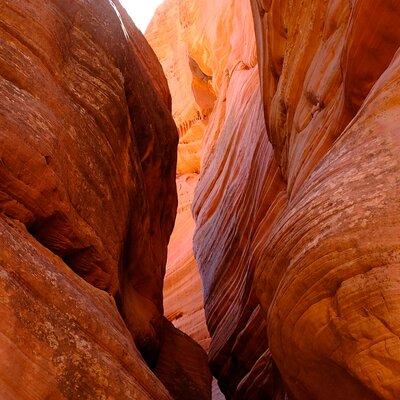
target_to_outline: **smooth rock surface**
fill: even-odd
[[[0,397],[5,400],[44,399],[172,399],[170,394],[149,368],[157,364],[159,354],[178,333],[164,327],[162,290],[168,243],[175,219],[177,200],[175,179],[178,136],[171,114],[171,101],[167,84],[160,65],[153,51],[117,1],[96,0],[82,1],[0,0],[0,368]],[[194,362],[181,368],[199,369],[209,381],[207,389],[202,381],[198,389],[208,399],[211,383],[204,352],[188,337],[185,341],[186,356]]]
[[[206,350],[209,348],[210,337],[205,322],[205,318],[203,304],[203,288],[197,265],[194,259],[192,246],[193,242],[194,221],[191,212],[191,207],[193,198],[194,190],[198,180],[196,174],[186,174],[177,177],[177,186],[179,198],[176,222],[168,248],[168,252],[164,290],[164,308],[166,317],[178,328],[190,336]]]
[[[161,325],[163,268],[166,258],[166,247],[175,217],[176,195],[174,180],[175,166],[176,131],[169,113],[170,99],[161,68],[148,45],[126,15],[119,15],[108,1],[92,3],[56,1],[50,5],[42,2],[1,1],[2,50],[0,54],[1,86],[1,165],[0,174],[1,212],[22,222],[37,240],[63,259],[75,272],[96,287],[118,295],[122,312],[137,343],[149,357],[153,357],[151,347],[157,351],[159,330]],[[148,93],[144,99],[141,94],[145,87]]]
[[[197,270],[191,251],[193,224],[190,214],[193,190],[198,178],[194,174],[198,170],[189,161],[205,155],[204,165],[213,151],[219,135],[224,131],[227,138],[232,134],[232,130],[241,130],[253,117],[257,120],[243,132],[242,141],[249,135],[255,137],[265,130],[262,116],[256,60],[256,48],[250,4],[231,1],[213,3],[205,1],[174,1],[168,0],[158,9],[146,33],[147,38],[158,56],[165,72],[172,95],[173,114],[178,126],[186,127],[184,131],[180,130],[180,143],[178,153],[178,193],[179,201],[177,221],[169,247],[165,288],[165,309],[167,317],[178,327],[208,348],[207,332],[204,326],[200,291],[202,286],[198,281]],[[210,360],[214,372],[225,387],[225,393],[234,393],[238,384],[246,377],[259,357],[267,350],[265,335],[265,323],[257,311],[252,318],[252,325],[246,326],[258,304],[254,296],[249,293],[251,275],[237,283],[247,273],[245,264],[235,269],[233,265],[222,279],[223,283],[210,295],[212,281],[220,278],[213,275],[219,262],[213,251],[204,264],[200,257],[205,291],[207,322],[213,334],[210,352]],[[203,196],[208,199],[210,195],[205,186],[214,187],[218,197],[227,188],[218,181],[200,182],[198,192],[204,190]],[[217,237],[217,230],[209,239],[214,241],[214,249],[223,248],[229,238]],[[213,399],[223,398],[214,382]],[[197,111],[209,117],[196,121]],[[199,96],[199,77],[201,77],[203,88]],[[195,151],[195,156],[187,153],[188,146]],[[236,346],[234,342],[238,336],[243,338]],[[245,314],[240,316],[239,308],[245,308]],[[238,289],[232,289],[233,281],[238,285]],[[235,165],[233,159],[227,168]],[[219,332],[213,331],[220,324]],[[236,221],[232,220],[232,230]],[[232,175],[238,172],[233,168]],[[231,194],[237,189],[232,187]],[[232,301],[232,309],[228,304]],[[253,378],[250,374],[248,382]],[[255,107],[256,111],[249,111]]]
[[[191,209],[194,192],[198,179],[203,136],[215,101],[215,95],[211,80],[200,69],[195,58],[189,53],[190,39],[188,35],[190,27],[184,20],[188,11],[194,6],[187,1],[167,0],[157,10],[146,32],[146,37],[158,57],[165,73],[172,96],[172,113],[179,130],[178,161],[177,170],[178,208],[175,227],[169,245],[164,290],[164,308],[166,317],[178,328],[196,340],[204,349],[208,350],[210,339],[205,322],[202,285],[197,265],[194,259],[192,245],[194,226]]]
[[[209,356],[213,372],[228,398],[245,399],[343,400],[394,399],[400,398],[399,293],[400,240],[399,175],[399,87],[400,5],[395,1],[334,0],[252,1],[224,0],[220,2],[169,0],[159,13],[168,23],[151,29],[163,33],[162,52],[156,51],[164,66],[176,107],[174,117],[190,122],[184,103],[196,108],[195,87],[187,67],[188,61],[211,86],[216,99],[207,119],[200,150],[196,135],[194,148],[201,157],[200,177],[194,198],[195,229],[194,248],[203,281],[206,319],[211,337]]]
[[[268,233],[259,228],[255,242],[259,243],[255,256],[256,284],[258,296],[266,316],[270,350],[286,385],[295,399],[397,399],[400,395],[400,344],[398,337],[400,322],[398,315],[400,222],[399,195],[399,83],[400,5],[394,1],[328,1],[284,2],[262,2],[252,1],[257,35],[267,130],[286,185],[287,202]],[[371,8],[375,19],[371,25]]]
[[[181,331],[175,328],[171,322],[166,319],[164,321],[164,331],[165,337],[158,361],[155,370],[156,374],[175,400],[206,400],[211,399],[211,388],[212,378],[207,361],[207,354],[200,345],[194,343],[192,339]]]

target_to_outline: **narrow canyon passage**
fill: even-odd
[[[149,17],[149,9],[127,0],[0,0],[0,400],[400,400],[400,127],[400,4],[395,0],[164,0],[142,35],[126,11],[139,10]]]
[[[178,214],[169,249],[165,291],[166,315],[175,325],[194,338],[207,349],[211,368],[227,398],[240,399],[400,399],[400,376],[397,309],[399,246],[398,162],[396,132],[398,88],[389,86],[397,82],[397,51],[400,45],[400,31],[395,21],[400,15],[400,6],[394,1],[365,2],[327,1],[201,1],[167,0],[159,7],[145,35],[161,63],[172,95],[172,113],[179,130],[178,163]],[[199,291],[203,287],[206,323],[212,339],[206,344]],[[376,18],[374,29],[370,31],[367,20],[373,6]],[[194,230],[194,259],[191,252],[189,234]],[[194,212],[195,229],[189,213],[190,207]],[[200,269],[201,283],[196,279]]]

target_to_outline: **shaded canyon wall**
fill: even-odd
[[[163,283],[169,238],[174,224],[177,202],[175,179],[178,136],[171,114],[171,98],[161,67],[150,47],[117,1],[30,1],[0,0],[0,369],[0,397],[7,400],[40,399],[205,399],[210,398],[211,377],[208,370],[205,352],[192,339],[175,329],[163,316]]]

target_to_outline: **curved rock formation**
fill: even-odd
[[[164,290],[164,307],[166,317],[178,328],[193,338],[206,350],[209,348],[210,337],[205,322],[203,303],[203,289],[197,265],[194,259],[192,247],[194,226],[194,222],[191,213],[191,207],[194,190],[198,180],[195,174],[188,174],[177,177],[177,186],[179,198],[178,209],[175,228],[171,236],[168,252]]]
[[[0,397],[6,399],[50,398],[55,399],[171,399],[170,394],[147,366],[142,356],[152,368],[157,365],[158,356],[170,348],[170,340],[178,334],[164,325],[162,292],[168,241],[174,224],[177,201],[175,181],[178,134],[171,115],[171,99],[162,70],[154,54],[117,0],[76,1],[54,0],[50,2],[0,0],[0,316]],[[201,379],[193,378],[193,386],[209,398],[210,375],[197,345],[186,338],[184,346],[188,359],[180,360],[189,379],[196,366],[203,371]],[[171,393],[172,382],[162,380]]]
[[[190,2],[169,0],[160,7],[147,31],[146,36],[163,65],[171,92],[174,118],[180,126],[180,121],[185,120],[190,129],[198,131],[204,142],[201,148],[198,139],[187,141],[188,135],[181,131],[178,159],[178,173],[187,174],[178,176],[178,192],[179,202],[177,222],[169,248],[165,292],[165,314],[180,328],[204,345],[204,329],[202,325],[202,314],[198,311],[202,305],[199,298],[201,286],[197,281],[197,269],[191,254],[191,234],[193,227],[189,212],[193,188],[197,181],[196,168],[179,170],[179,164],[188,166],[186,144],[196,149],[196,156],[204,152],[207,159],[213,151],[218,137],[225,129],[227,137],[232,133],[226,125],[239,123],[246,111],[248,120],[254,116],[249,110],[257,104],[260,118],[243,133],[244,137],[252,135],[256,138],[259,133],[253,129],[265,131],[262,117],[260,96],[253,96],[259,88],[256,64],[256,50],[250,4],[228,1],[218,2],[217,10],[214,3],[203,1]],[[214,307],[220,307],[220,300],[209,296],[209,281],[213,280],[213,271],[219,260],[207,259],[202,273],[205,280],[207,321],[213,337],[210,352],[211,365],[223,385],[224,377],[232,382],[228,385],[235,387],[249,373],[253,365],[267,348],[263,334],[265,326],[257,302],[246,289],[239,301],[247,302],[246,315],[241,317],[233,307],[225,316],[225,324],[220,324],[220,335],[214,330],[226,309],[212,316]],[[191,126],[190,122],[201,107],[204,96],[208,97],[211,107],[211,116],[200,123]],[[221,362],[219,345],[225,346],[226,335],[236,335],[243,329],[243,341],[233,349],[231,343],[225,349],[226,360]],[[248,342],[249,336],[244,333],[246,327],[238,328],[235,319],[240,319],[245,326],[255,307],[257,312],[253,315],[251,327],[257,326],[258,333]],[[199,99],[196,82],[200,76],[208,89],[201,92],[205,95]],[[233,298],[237,294],[228,285],[220,288],[228,296],[230,291]],[[236,357],[243,360],[251,353],[250,360],[246,361],[246,367],[235,362]],[[216,366],[226,361],[227,366],[223,373]],[[215,247],[224,246],[224,237],[215,242]],[[236,28],[243,25],[242,17],[247,22],[243,31]],[[216,388],[213,398],[223,398]],[[219,183],[209,181],[210,186],[215,185],[217,190]],[[237,274],[243,273],[243,269],[237,268]],[[247,378],[250,382],[254,377],[250,374]],[[188,110],[195,110],[191,116]],[[203,190],[201,182],[198,191]],[[205,198],[210,194],[204,191]],[[255,331],[247,330],[250,335]],[[240,91],[242,85],[247,87]],[[227,276],[233,272],[229,269]],[[221,190],[227,189],[221,185]]]
[[[44,399],[71,399],[83,398],[93,400],[104,398],[162,400],[170,400],[171,396],[146,365],[135,346],[131,335],[117,311],[113,298],[105,292],[95,288],[75,274],[60,258],[40,244],[29,234],[21,223],[1,217],[0,222],[0,317],[0,348],[1,352],[0,371],[0,397],[5,400]]]
[[[207,15],[203,15],[199,2],[191,2],[175,0],[167,0],[159,7],[146,32],[146,37],[162,64],[172,96],[172,104],[173,116],[179,128],[178,165],[177,169],[178,209],[176,223],[169,246],[164,291],[164,306],[166,316],[175,326],[195,339],[204,349],[208,350],[210,342],[209,332],[205,323],[203,296],[203,289],[197,265],[194,259],[192,245],[194,226],[191,209],[195,186],[197,185],[200,160],[203,149],[202,142],[215,102],[220,85],[214,83],[213,69],[208,66],[211,61],[217,69],[220,63],[215,59],[216,53],[214,49],[220,46],[221,50],[227,51],[227,36],[221,36],[223,44],[212,44],[213,50],[208,53],[210,59],[202,60],[204,42],[216,41],[214,37],[209,35],[207,39],[201,39],[197,47],[193,46],[193,40],[198,40],[198,34],[207,23],[216,24],[220,18],[209,19]],[[214,379],[211,397],[215,400],[224,399]],[[219,16],[223,16],[225,3],[221,5]],[[225,29],[221,23],[218,29]],[[202,31],[207,35],[208,28]]]
[[[166,76],[172,96],[172,113],[179,130],[178,160],[177,173],[178,209],[175,227],[169,244],[164,291],[164,301],[165,315],[178,328],[193,338],[207,350],[209,346],[209,335],[205,322],[203,303],[203,290],[199,273],[193,254],[192,245],[194,226],[191,210],[194,191],[197,184],[200,165],[201,145],[204,134],[215,100],[215,93],[210,79],[202,71],[188,49],[189,43],[186,39],[188,32],[188,26],[183,20],[187,8],[192,6],[187,2],[172,0],[167,0],[159,7],[146,32],[146,37],[160,61]]]
[[[208,366],[207,359],[207,355],[200,345],[193,343],[193,339],[179,330],[175,328],[171,322],[166,319],[164,321],[165,338],[163,346],[155,369],[155,373],[168,389],[174,399],[185,400],[207,400],[211,399],[211,388],[212,378]]]
[[[197,35],[197,29],[192,32],[191,21],[195,18],[204,18],[202,11],[198,6],[197,2],[189,2],[177,0],[166,0],[157,10],[146,32],[146,38],[156,54],[164,70],[172,96],[172,114],[178,128],[180,139],[178,150],[178,162],[177,171],[178,175],[191,174],[198,174],[200,166],[200,157],[202,138],[215,102],[215,94],[209,70],[204,71],[197,58],[190,47],[193,39],[190,35]],[[187,14],[191,13],[196,13],[196,17]]]
[[[194,247],[204,286],[206,319],[211,336],[209,357],[213,371],[228,398],[245,399],[347,400],[382,399],[394,400],[400,397],[399,374],[400,370],[398,292],[400,230],[398,138],[397,121],[399,117],[398,99],[400,30],[399,25],[400,7],[396,1],[333,0],[279,1],[272,0],[170,1],[162,13],[171,12],[166,32],[175,32],[162,45],[166,53],[156,52],[170,72],[167,76],[179,116],[186,121],[182,97],[196,106],[196,86],[192,84],[192,75],[210,84],[216,98],[203,135],[201,175],[194,199],[196,226]],[[168,57],[171,48],[186,50],[183,57],[181,50]],[[181,77],[182,90],[175,90]]]
[[[267,235],[260,230],[255,241],[260,243],[255,254],[256,284],[260,302],[266,314],[270,350],[289,389],[295,399],[396,399],[400,396],[399,371],[400,352],[398,306],[398,295],[400,219],[398,178],[400,167],[398,158],[399,80],[400,5],[393,1],[329,1],[290,2],[286,5],[253,1],[259,51],[267,128],[285,184],[288,201]],[[372,7],[375,21],[370,23]]]

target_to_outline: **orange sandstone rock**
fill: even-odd
[[[399,193],[398,131],[397,127],[399,94],[398,89],[400,32],[399,24],[400,6],[395,1],[313,2],[262,2],[253,1],[259,52],[267,129],[283,176],[287,182],[288,203],[276,220],[270,233],[259,232],[255,281],[259,298],[266,315],[270,350],[294,399],[397,399],[400,395],[400,387],[398,382],[400,353],[398,308],[399,242],[400,233],[398,197]],[[371,7],[374,16],[371,22]]]
[[[168,242],[174,222],[177,203],[175,180],[178,134],[171,115],[171,100],[163,72],[152,50],[116,0],[76,1],[55,0],[51,2],[0,0],[0,349],[0,397],[9,400],[32,399],[172,399],[171,395],[146,365],[155,366],[160,352],[178,333],[165,328],[162,291]],[[203,371],[204,381],[210,379],[204,357],[195,342],[185,339],[185,352],[197,354],[193,366]],[[204,389],[204,382],[199,382],[200,391]],[[210,386],[204,392],[207,399]]]
[[[204,286],[206,319],[211,336],[209,357],[213,371],[228,398],[245,399],[346,400],[383,399],[394,400],[400,398],[399,373],[400,369],[398,296],[400,218],[398,149],[399,87],[400,7],[396,1],[373,1],[311,0],[303,1],[225,0],[217,2],[176,0],[167,2],[157,15],[158,22],[165,20],[167,29],[160,22],[150,28],[164,38],[161,50],[152,42],[164,66],[173,97],[177,99],[174,117],[188,120],[184,103],[198,108],[192,76],[202,76],[211,85],[215,98],[199,150],[196,135],[196,155],[202,155],[200,179],[194,197],[196,226],[194,247]]]
[[[80,278],[60,258],[40,244],[26,230],[22,224],[2,217],[0,221],[0,348],[1,352],[0,369],[0,397],[5,400],[42,399],[71,399],[83,398],[93,400],[104,398],[160,400],[172,399],[164,387],[147,366],[135,346],[131,335],[118,312],[114,300],[109,294],[94,287]]]
[[[185,41],[190,26],[181,18],[186,18],[187,8],[193,7],[188,3],[170,0],[163,3],[157,11],[146,32],[146,37],[160,60],[172,94],[172,113],[178,127],[180,139],[178,149],[177,184],[179,204],[175,228],[170,240],[164,289],[164,301],[165,315],[177,327],[192,337],[206,349],[208,349],[210,338],[205,324],[202,286],[197,266],[193,256],[192,243],[194,223],[191,213],[191,207],[194,190],[198,180],[203,136],[215,101],[215,93],[211,77],[204,73],[197,63],[195,56],[189,53],[189,41]]]
[[[165,337],[155,371],[156,374],[175,400],[206,400],[211,399],[211,386],[212,378],[207,361],[207,355],[200,345],[194,343],[190,337],[174,327],[172,323],[165,319],[164,322],[164,329]]]
[[[201,12],[195,3],[191,4],[183,1],[166,0],[157,10],[146,32],[146,38],[154,50],[164,70],[172,96],[172,113],[179,131],[180,139],[178,150],[178,164],[177,169],[178,175],[199,173],[201,146],[204,130],[208,123],[208,119],[215,101],[215,95],[211,77],[201,69],[195,56],[190,49],[190,38],[187,38],[191,28],[189,24],[185,19],[187,12],[193,8],[200,16]]]
[[[164,290],[164,308],[166,317],[178,328],[193,338],[206,350],[208,350],[210,340],[208,331],[205,322],[203,303],[203,288],[198,270],[197,265],[194,259],[192,245],[193,240],[194,222],[191,213],[191,206],[195,187],[197,183],[197,175],[183,175],[177,178],[177,186],[179,199],[176,223],[169,245]]]
[[[186,150],[188,145],[197,150],[194,159],[205,153],[205,169],[221,133],[227,129],[227,138],[231,133],[229,124],[241,120],[242,114],[258,103],[259,118],[248,130],[260,129],[264,131],[260,97],[255,94],[259,89],[256,61],[256,49],[250,4],[230,1],[223,1],[216,4],[204,1],[167,1],[160,7],[145,34],[163,65],[172,95],[173,114],[178,125],[182,125],[193,131],[199,132],[202,143],[198,138],[192,139],[184,132],[180,131],[180,143],[178,154],[178,188],[179,206],[176,226],[170,243],[165,290],[165,314],[180,328],[203,344],[205,330],[199,310],[202,305],[199,291],[201,287],[197,279],[197,270],[190,251],[191,243],[192,222],[189,213],[192,189],[198,179],[189,174],[196,172],[195,168],[179,169],[184,164],[188,167]],[[267,349],[264,330],[265,324],[260,314],[257,300],[246,288],[235,302],[246,309],[246,314],[241,316],[237,308],[220,304],[227,301],[210,295],[218,261],[213,252],[202,272],[205,292],[207,321],[213,337],[210,350],[211,364],[221,383],[231,387],[233,391]],[[234,298],[237,292],[229,286],[246,267],[235,270],[229,270],[224,278],[227,284],[222,283],[217,291]],[[198,110],[205,110],[203,104],[207,104],[206,114],[211,116],[195,124],[191,123]],[[246,330],[247,322],[257,307],[259,311],[254,313],[251,326],[257,326],[257,332],[248,343],[249,335],[255,332]],[[212,181],[209,185],[215,185],[215,192],[227,190],[223,183]],[[235,338],[243,329],[243,340],[233,348]],[[224,246],[224,238],[220,244],[219,239],[214,242],[215,247]],[[235,358],[246,360],[246,365],[236,363]],[[212,198],[206,189],[203,194],[205,199]],[[213,315],[214,309],[220,307],[220,314]],[[198,191],[202,191],[205,184],[200,182]],[[203,87],[199,96],[199,77]],[[221,321],[219,334],[214,330]],[[242,322],[240,328],[236,323],[239,318]],[[203,267],[200,253],[197,257]],[[219,396],[216,389],[214,397]],[[194,110],[191,115],[187,110]],[[242,85],[247,87],[240,91]],[[246,118],[254,117],[253,113]],[[247,106],[250,98],[252,103]]]
[[[262,105],[258,92],[255,63],[239,63],[239,70],[228,70],[226,81],[217,92],[218,97],[207,130],[201,174],[194,201],[196,222],[195,253],[203,278],[207,322],[211,336],[210,359],[213,370],[229,398],[322,399],[395,399],[399,397],[398,293],[400,220],[398,175],[400,167],[397,155],[399,143],[397,130],[400,32],[398,22],[400,6],[393,1],[367,2],[359,1],[253,1],[253,5],[262,91]],[[233,33],[250,26],[244,3],[232,1],[225,15],[240,9]],[[230,55],[238,55],[244,45],[232,38]],[[203,44],[204,54],[208,54],[209,45]],[[374,8],[374,24],[369,13]],[[195,47],[201,40],[192,40]]]

